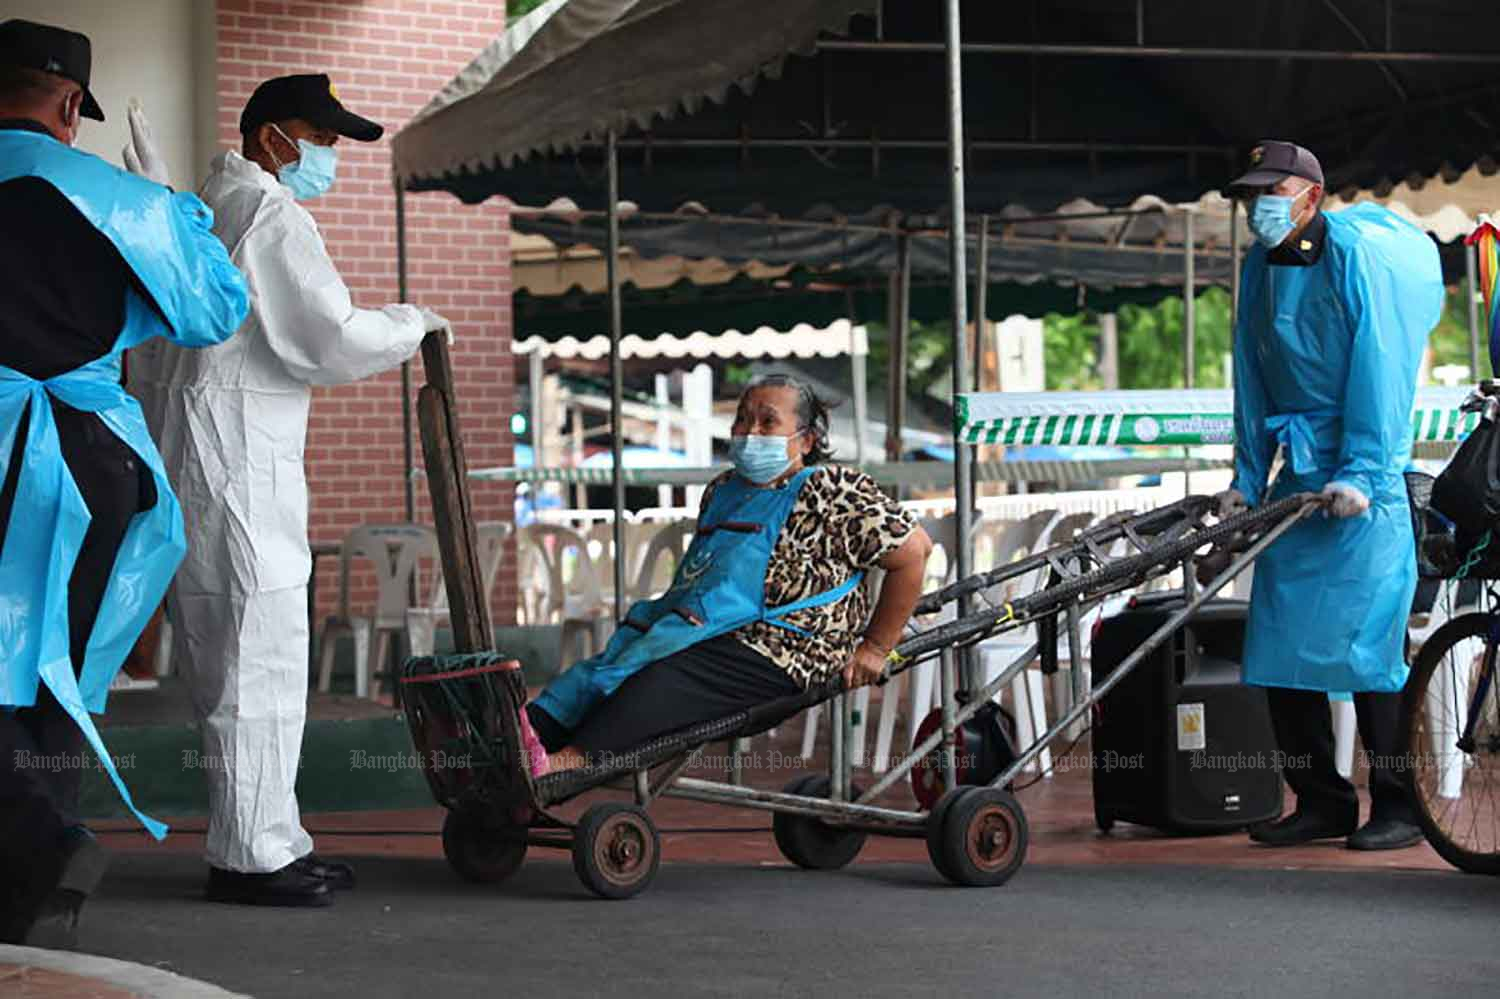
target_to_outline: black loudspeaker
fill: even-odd
[[[1106,832],[1117,819],[1182,834],[1232,831],[1279,816],[1284,796],[1277,748],[1263,689],[1242,684],[1241,663],[1248,606],[1244,601],[1216,600],[1204,604],[1192,619],[1133,668],[1096,706],[1091,729],[1093,791],[1097,824]],[[1092,683],[1096,687],[1187,603],[1180,591],[1139,595],[1120,613],[1098,624],[1092,647]]]

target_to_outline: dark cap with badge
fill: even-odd
[[[1250,152],[1250,170],[1226,186],[1224,193],[1230,197],[1247,197],[1255,195],[1291,176],[1304,178],[1320,185],[1324,184],[1323,172],[1317,158],[1307,149],[1289,142],[1268,140],[1259,143]]]
[[[91,43],[86,35],[60,28],[20,19],[9,19],[0,24],[0,64],[54,74],[79,84],[84,90],[79,114],[93,120],[104,121],[105,117],[100,106],[89,89],[91,61]]]
[[[327,74],[306,74],[279,77],[263,82],[254,92],[245,107],[240,120],[240,133],[248,136],[263,124],[298,119],[361,142],[373,142],[382,136],[384,127],[346,110],[339,100],[336,89]]]

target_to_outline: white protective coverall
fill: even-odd
[[[158,339],[130,361],[131,389],[140,397],[183,509],[189,549],[168,598],[176,660],[183,668],[202,730],[211,807],[205,855],[212,866],[240,872],[274,872],[312,851],[312,840],[302,826],[294,793],[306,712],[309,644],[306,591],[310,573],[304,451],[312,386],[348,383],[395,367],[415,353],[424,335],[424,315],[412,305],[390,305],[378,310],[357,309],[330,259],[314,219],[275,177],[232,150],[216,158],[200,196],[215,212],[214,229],[248,284],[252,311],[238,335],[215,349],[183,350]]]

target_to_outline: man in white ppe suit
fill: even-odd
[[[131,374],[184,509],[190,549],[168,597],[177,657],[190,686],[203,737],[211,802],[206,852],[210,870],[206,894],[213,900],[263,905],[318,906],[332,903],[331,889],[353,886],[349,866],[320,860],[300,820],[295,788],[305,718],[308,677],[307,587],[311,565],[307,533],[308,498],[303,455],[312,386],[348,383],[395,367],[414,354],[426,332],[447,326],[440,316],[403,304],[371,310],[356,308],[325,247],[314,219],[300,203],[326,191],[335,178],[337,139],[377,140],[383,128],[344,109],[326,75],[301,75],[268,80],[256,90],[241,115],[242,152],[219,155],[200,195],[215,212],[215,229],[250,288],[251,314],[237,336],[220,348],[196,351],[167,348],[132,359]],[[160,161],[151,150],[137,148],[128,164]]]

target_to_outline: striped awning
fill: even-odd
[[[977,393],[960,396],[956,409],[957,431],[961,440],[973,444],[1025,445],[1219,445],[1233,443],[1233,396],[1229,390],[1137,391],[1025,393]],[[1412,416],[1414,440],[1419,443],[1454,442],[1477,425],[1478,415],[1458,412],[1468,388],[1419,388]]]

